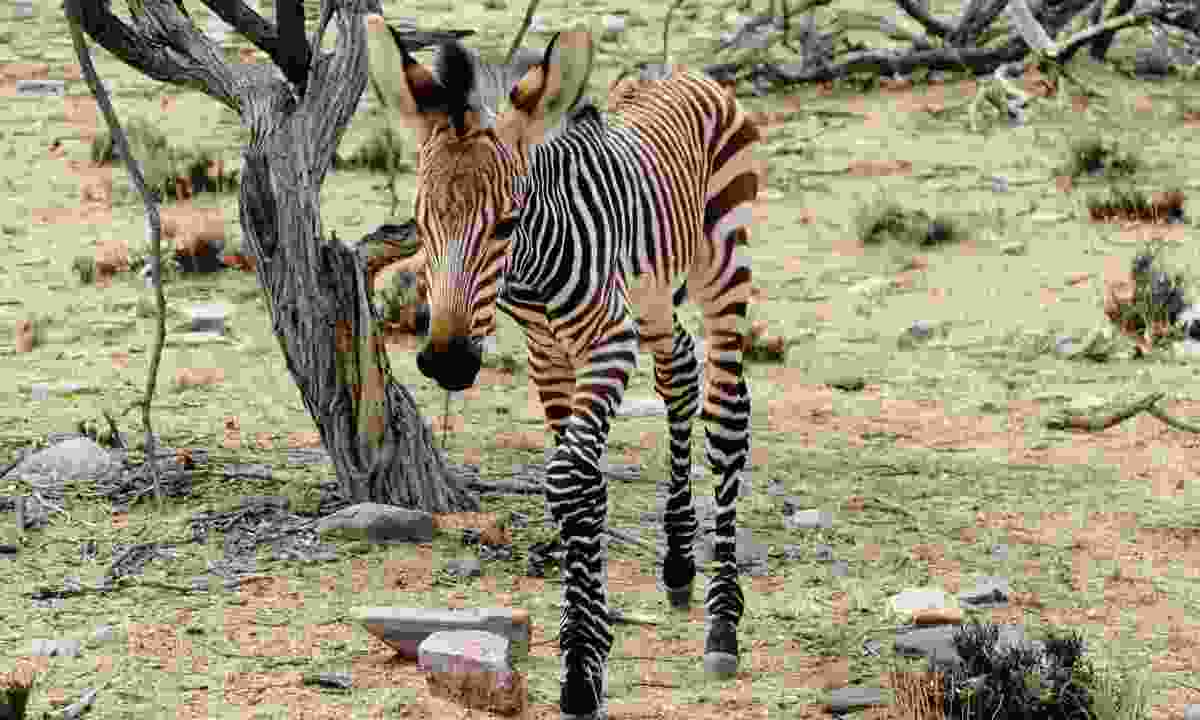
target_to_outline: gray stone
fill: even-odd
[[[1200,720],[1200,704],[1190,704],[1185,707],[1183,715],[1183,720]]]
[[[612,42],[618,40],[625,29],[626,25],[626,21],[625,17],[616,15],[604,15],[601,20],[602,29],[601,40],[608,42]]]
[[[507,638],[510,644],[510,652],[519,658],[527,654],[531,634],[530,615],[522,610],[495,607],[457,610],[395,607],[376,607],[372,608],[355,608],[351,615],[362,624],[366,630],[390,646],[403,656],[412,659],[418,657],[420,645],[431,633],[454,630],[483,630]]]
[[[527,705],[527,686],[523,676],[511,669],[509,653],[509,642],[503,637],[484,631],[467,630],[463,631],[442,631],[431,634],[420,644],[418,666],[426,674],[430,691],[434,694],[466,706],[506,715],[520,714]]]
[[[885,705],[882,692],[879,688],[860,686],[850,686],[833,690],[827,703],[827,708],[830,713],[845,713],[873,706]]]
[[[62,97],[65,93],[65,83],[61,80],[29,79],[17,80],[16,89],[17,95],[21,97]]]
[[[830,571],[832,576],[837,577],[846,577],[848,574],[848,563],[844,560],[835,560],[831,565]]]
[[[117,629],[111,625],[104,625],[96,628],[91,634],[89,639],[90,643],[98,645],[106,643],[116,638],[117,634]]]
[[[31,647],[31,655],[55,657],[77,657],[80,653],[83,644],[78,640],[71,639],[33,639]]]
[[[477,577],[481,576],[482,572],[481,564],[478,558],[471,556],[466,556],[448,560],[445,567],[447,573],[453,576],[460,577]]]
[[[11,471],[10,476],[31,483],[40,490],[51,489],[61,495],[62,486],[69,482],[106,479],[121,470],[120,464],[115,461],[106,449],[86,437],[76,437],[51,446],[24,459]]]
[[[446,672],[485,671],[502,672],[510,669],[510,644],[505,637],[483,630],[450,630],[433,632],[421,642],[418,649],[418,667],[425,672]]]
[[[911,657],[930,657],[936,664],[955,666],[961,664],[962,660],[955,648],[953,639],[960,626],[943,625],[925,628],[920,628],[896,635],[895,643],[896,653]],[[1042,650],[1042,642],[1030,642],[1026,639],[1023,626],[1005,624],[999,626],[996,650],[1004,652],[1013,647],[1024,644],[1038,651]]]
[[[975,588],[958,593],[959,602],[979,608],[985,608],[998,607],[1007,605],[1011,592],[1008,580],[1002,577],[989,577],[977,578]]]
[[[194,305],[187,310],[190,317],[190,330],[196,332],[215,332],[224,335],[225,329],[225,321],[229,314],[229,307],[222,304]]]
[[[1007,545],[1002,543],[991,546],[991,554],[994,559],[1005,560],[1009,557],[1009,549]]]
[[[815,559],[821,562],[832,562],[834,558],[834,551],[831,545],[823,544],[817,544],[814,549],[814,553]]]
[[[323,534],[332,530],[338,530],[379,543],[412,542],[420,543],[431,542],[434,535],[433,516],[425,512],[376,503],[360,503],[342,509],[321,519],[317,525],[318,533]]]
[[[654,397],[644,398],[632,398],[626,397],[617,411],[618,417],[650,417],[666,415],[666,407],[661,398]]]
[[[789,530],[807,530],[832,527],[833,520],[831,512],[814,509],[810,509],[792,513],[784,518],[784,526]]]
[[[921,588],[917,589],[908,589],[890,597],[889,602],[891,609],[898,614],[907,615],[919,610],[934,609],[943,609],[948,607],[948,597],[943,590],[931,588]]]
[[[1008,177],[996,175],[991,177],[992,188],[995,193],[1004,193],[1009,191],[1009,182]]]

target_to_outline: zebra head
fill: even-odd
[[[430,315],[429,340],[418,356],[419,370],[446,390],[457,391],[473,386],[481,366],[483,340],[494,333],[499,279],[515,235],[519,230],[530,147],[537,144],[579,98],[590,74],[592,47],[590,34],[585,31],[558,33],[544,53],[519,55],[516,62],[501,66],[490,65],[457,42],[444,44],[433,72],[414,59],[379,14],[366,17],[370,77],[391,116],[407,127],[419,146],[414,221],[425,252]],[[507,97],[512,106],[500,114],[500,102]]]

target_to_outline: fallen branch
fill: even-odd
[[[1196,434],[1200,434],[1200,427],[1175,418],[1159,408],[1155,407],[1151,407],[1146,410],[1147,413],[1171,427],[1175,429]]]
[[[1049,418],[1045,421],[1045,426],[1051,429],[1062,430],[1066,429],[1090,432],[1101,432],[1117,425],[1143,412],[1150,411],[1157,402],[1165,395],[1161,391],[1149,395],[1140,400],[1109,414],[1089,417],[1089,416],[1065,412]]]
[[[492,481],[476,480],[470,483],[470,489],[481,492],[491,492],[505,494],[544,494],[544,488],[542,484],[513,479],[515,480],[506,480]]]

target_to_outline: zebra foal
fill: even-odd
[[[419,145],[414,219],[426,254],[431,319],[428,343],[418,355],[419,371],[449,391],[472,387],[481,366],[482,340],[494,332],[497,305],[524,329],[529,367],[557,446],[546,472],[546,496],[565,549],[564,606],[560,627],[562,718],[597,718],[606,716],[607,659],[613,642],[602,563],[601,534],[607,518],[607,485],[597,466],[641,345],[654,356],[656,389],[668,407],[671,465],[664,524],[668,547],[662,575],[672,607],[687,608],[696,571],[693,543],[697,528],[690,483],[692,422],[699,411],[706,426],[706,454],[716,481],[715,573],[707,586],[705,668],[720,677],[735,674],[739,657],[736,629],[744,610],[735,557],[735,504],[749,449],[750,395],[743,376],[742,335],[752,273],[743,246],[761,176],[753,151],[759,132],[733,97],[710,78],[674,69],[662,78],[625,78],[612,87],[607,113],[584,98],[594,51],[588,31],[559,32],[541,55],[514,67],[489,66],[456,42],[443,46],[434,72],[417,62],[393,38],[382,16],[367,16],[370,77],[397,118],[409,127]],[[696,346],[674,311],[688,296],[702,308],[707,342],[702,413]]]

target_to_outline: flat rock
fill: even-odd
[[[427,637],[419,646],[418,668],[427,673],[427,680],[431,693],[467,707],[509,716],[521,713],[527,705],[527,684],[524,677],[511,668],[509,643],[506,638],[489,632],[477,630],[437,631]]]
[[[885,705],[882,691],[877,688],[861,686],[850,686],[833,690],[826,704],[829,712],[839,714],[850,712],[873,706]]]
[[[531,635],[531,621],[527,611],[500,607],[459,609],[437,609],[406,607],[372,607],[354,609],[351,614],[372,634],[409,659],[418,659],[420,644],[432,633],[444,631],[472,630],[485,631],[505,638],[510,644],[510,652],[520,658],[527,654]]]
[[[976,580],[976,586],[972,589],[960,592],[958,596],[959,602],[978,608],[998,607],[1007,605],[1011,592],[1008,579],[1000,577],[981,577]]]
[[[320,535],[335,529],[379,543],[410,542],[424,543],[432,541],[434,530],[433,518],[430,513],[377,503],[360,503],[342,509],[323,518],[318,522],[317,530]]]
[[[24,459],[10,472],[9,476],[30,482],[40,489],[46,489],[48,485],[60,491],[64,483],[104,479],[121,470],[120,464],[114,460],[106,449],[86,437],[75,437],[53,445]]]
[[[938,610],[957,607],[957,602],[939,588],[912,588],[903,591],[889,598],[889,606],[892,612],[902,616],[911,616],[914,612],[922,610]]]
[[[665,404],[662,399],[657,397],[635,398],[626,397],[616,413],[619,417],[642,417],[665,416],[667,411]]]

